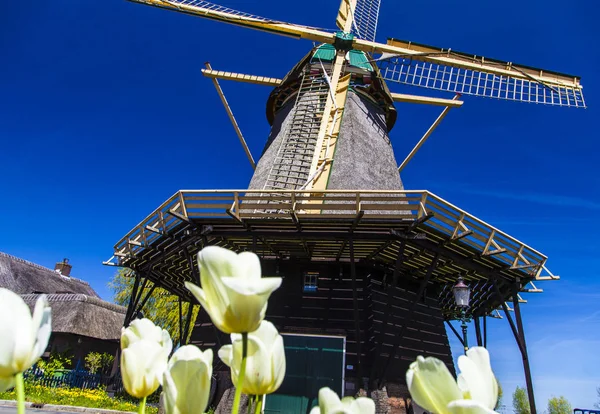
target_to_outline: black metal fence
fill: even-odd
[[[50,375],[46,373],[37,367],[35,367],[24,373],[25,379],[33,381],[47,387],[67,387],[87,389],[95,389],[100,387],[111,388],[114,392],[119,392],[123,390],[123,386],[120,372],[113,376],[102,374],[94,374],[87,371],[78,369],[70,370],[56,370]]]

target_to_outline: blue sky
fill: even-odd
[[[218,69],[281,77],[310,49],[312,43],[253,31],[121,1],[64,1],[54,2],[0,2],[0,177],[0,250],[49,267],[64,257],[70,258],[75,276],[89,281],[105,300],[111,297],[106,284],[115,270],[100,264],[111,255],[112,244],[178,189],[245,189],[252,173],[211,82],[199,73],[206,60]],[[581,76],[589,109],[578,110],[465,97],[465,106],[451,113],[402,173],[407,189],[427,189],[549,255],[548,267],[563,278],[559,282],[539,283],[545,293],[529,296],[523,311],[539,410],[543,410],[550,395],[564,395],[576,406],[591,408],[596,399],[595,387],[600,385],[600,296],[598,222],[600,205],[597,132],[600,52],[595,41],[600,35],[597,25],[598,8],[593,1],[533,1],[510,4],[434,0],[426,3],[383,1],[377,40],[396,37]],[[278,1],[223,0],[221,4],[267,17],[332,29],[339,1],[304,0],[302,4]],[[255,157],[260,154],[269,130],[265,117],[266,86],[221,83]],[[495,369],[508,394],[524,383],[520,356],[505,319],[490,321],[490,349]],[[398,121],[391,135],[398,162],[403,159],[441,109],[398,103]],[[396,92],[408,92],[399,85],[389,85]],[[452,339],[456,356],[461,350]]]

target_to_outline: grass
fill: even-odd
[[[74,406],[136,412],[138,407],[135,403],[119,398],[113,398],[109,396],[104,389],[97,389],[93,390],[89,389],[71,388],[62,387],[52,388],[29,382],[25,383],[25,399],[27,401],[39,404],[48,404]],[[16,394],[14,388],[13,390],[0,393],[0,399],[9,400],[16,400]],[[158,408],[146,405],[146,414],[157,414]]]

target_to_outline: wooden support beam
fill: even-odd
[[[128,326],[131,320],[131,316],[133,313],[134,309],[137,304],[136,302],[138,293],[138,289],[141,278],[140,272],[135,272],[135,278],[130,297],[129,301],[124,320],[124,327]]]
[[[505,248],[498,248],[500,249],[490,250],[492,251],[488,250],[485,254],[484,252],[483,256],[490,256],[504,253],[508,250]]]
[[[411,231],[416,228],[421,224],[429,220],[435,216],[436,215],[432,212],[427,212],[427,213],[413,221],[408,228],[407,231]]]
[[[398,172],[401,172],[408,163],[414,156],[420,148],[426,141],[433,132],[449,112],[452,106],[446,106],[445,108],[418,142],[398,168]],[[460,96],[460,94],[456,94],[453,100],[456,101]]]
[[[522,350],[521,350],[526,382],[530,407],[530,414],[536,414],[535,398],[530,366],[528,356],[526,343],[519,302],[518,297],[518,292],[521,288],[519,279],[517,279],[514,284],[513,291],[513,303],[520,341],[522,345]]]
[[[483,346],[487,348],[487,315],[483,315],[482,317],[483,319]]]
[[[145,227],[146,230],[153,232],[157,234],[161,235],[164,233],[161,230],[151,226],[147,225]]]
[[[137,307],[135,313],[131,316],[133,317],[141,312],[144,306],[153,293],[157,285],[156,283],[153,283],[153,285],[148,292],[144,298]]]
[[[188,302],[188,309],[186,317],[186,321],[184,330],[183,341],[183,345],[187,345],[190,332],[191,321],[193,313],[194,305],[192,302]]]
[[[176,211],[172,209],[170,209],[166,212],[169,214],[179,219],[180,220],[189,224],[191,224],[191,220],[189,218],[184,216]]]
[[[195,264],[192,256],[189,252],[187,248],[185,248],[184,250],[183,248],[184,255],[188,263],[188,265],[192,278],[198,286],[201,286],[200,277],[198,268]]]
[[[385,312],[383,316],[382,326],[376,350],[372,358],[372,365],[369,380],[373,387],[377,387],[375,375],[378,369],[379,356],[380,356],[383,344],[385,340],[385,331],[387,327],[389,316],[392,312],[392,299],[400,274],[400,269],[404,259],[404,254],[406,243],[405,239],[400,245],[396,260],[391,284],[387,290],[387,298]]]
[[[391,93],[392,99],[397,102],[403,102],[419,104],[425,104],[441,106],[450,107],[459,107],[463,105],[464,101],[453,99],[447,99],[430,97],[407,94],[397,93]]]
[[[505,302],[506,298],[502,295],[498,286],[497,280],[494,280],[493,282],[497,297],[501,301],[501,305],[503,309],[512,331],[515,338],[521,354],[523,354],[524,350],[524,346],[522,342],[517,328],[510,314],[508,307]]]
[[[350,257],[350,266],[352,283],[353,297],[353,311],[355,328],[357,361],[357,374],[359,382],[358,382],[359,389],[362,384],[362,375],[361,352],[361,342],[359,313],[358,298],[356,276],[356,271],[354,251],[354,243],[351,237],[348,242]]]
[[[473,320],[475,328],[476,334],[477,346],[483,346],[483,342],[482,338],[480,321],[479,317],[474,317]]]
[[[454,237],[453,236],[452,241],[456,241],[468,236],[472,234],[473,234],[473,230],[468,230],[463,232],[462,232],[458,234]]]
[[[184,337],[183,336],[183,326],[184,328],[183,321],[182,302],[181,297],[178,297],[178,306],[179,326],[179,345],[182,346]]]
[[[220,79],[237,81],[242,82],[268,86],[278,86],[282,83],[282,79],[238,73],[232,72],[213,70],[211,67],[206,69],[201,69],[202,74],[206,77],[214,79]]]
[[[244,138],[235,118],[231,109],[225,97],[221,87],[217,79],[213,77],[212,80],[215,87],[218,93],[224,107],[237,135],[242,146],[251,165],[253,169],[256,169],[256,164],[253,158],[249,148]],[[207,69],[210,70],[212,69],[209,62],[205,63]]]
[[[416,308],[417,303],[419,302],[426,288],[434,269],[436,268],[439,257],[439,253],[436,253],[425,276],[422,281],[417,292],[406,313],[405,321],[410,320]],[[398,340],[394,345],[381,374],[379,378],[379,387],[382,386],[389,368],[393,363],[397,350],[402,343],[407,326],[406,321],[402,326],[397,336]]]

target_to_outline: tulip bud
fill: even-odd
[[[458,360],[458,365],[461,372],[456,382],[446,366],[441,360],[432,357],[424,358],[420,356],[411,364],[406,376],[407,384],[413,400],[420,406],[430,412],[438,414],[492,414],[498,398],[498,389],[496,380],[491,369],[488,351],[482,347],[475,347],[467,350],[467,356],[461,356]]]
[[[214,325],[224,333],[246,333],[255,331],[259,326],[265,315],[269,296],[281,285],[282,279],[278,277],[261,278],[261,269],[259,260],[256,254],[249,252],[245,252],[238,254],[223,248],[215,246],[208,246],[198,253],[198,261],[200,268],[200,274],[201,288],[189,282],[185,282],[185,286],[196,298],[209,315]]]
[[[328,387],[324,387],[319,390],[318,398],[319,406],[313,408],[310,412],[310,414],[375,414],[375,404],[372,399],[364,397],[360,397],[356,399],[349,397],[344,397],[341,401],[335,392]]]
[[[122,329],[121,344],[121,371],[124,387],[129,394],[137,398],[144,398],[155,392],[161,383],[163,374],[167,367],[167,361],[172,348],[172,341],[167,331],[155,326],[149,319],[138,319],[131,322],[130,327]]]
[[[203,352],[195,346],[187,345],[180,348],[174,353],[169,362],[163,378],[163,389],[164,399],[163,404],[166,414],[203,414],[208,404],[211,383],[213,352],[209,349]]]
[[[246,370],[241,389],[243,393],[250,395],[258,395],[271,394],[279,388],[285,376],[286,364],[283,339],[271,322],[263,321],[257,330],[248,334],[248,344]],[[221,360],[231,368],[232,382],[237,385],[242,360],[243,344],[241,334],[231,334],[232,344],[223,346],[218,353]]]
[[[0,392],[12,387],[14,383],[14,376],[27,370],[39,359],[46,349],[51,333],[51,311],[45,295],[40,295],[36,302],[32,316],[30,310],[21,297],[8,289],[0,288]]]

